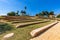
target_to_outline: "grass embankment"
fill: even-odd
[[[33,22],[38,21],[44,21],[40,19],[41,20],[26,20],[14,21],[10,21],[12,24],[23,23]]]
[[[40,24],[31,25],[21,28],[15,28],[14,30],[8,31],[7,32],[0,35],[0,40],[5,34],[13,32],[14,33],[16,34],[11,38],[7,39],[10,40],[28,40],[33,37],[30,36],[30,32],[35,29],[38,28],[42,27],[51,23],[55,21],[51,21],[51,22],[40,23]]]

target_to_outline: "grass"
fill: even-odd
[[[13,33],[12,32],[16,34],[11,38],[7,39],[10,40],[30,40],[28,39],[32,38],[30,34],[31,31],[37,28],[39,28],[49,24],[55,21],[52,21],[50,22],[43,23],[32,25],[21,28],[15,28],[14,30],[8,31],[5,33],[0,35],[0,40],[5,34],[9,33]]]
[[[0,16],[1,19],[3,17],[1,16]]]
[[[9,21],[13,24],[20,23],[25,23],[32,22],[39,21],[43,21],[41,20],[22,20],[20,21]]]

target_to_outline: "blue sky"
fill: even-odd
[[[60,0],[0,0],[0,15],[6,15],[7,13],[11,11],[15,11],[15,13],[18,9],[20,11],[24,9],[24,6],[27,6],[27,14],[32,15],[32,16],[39,12],[44,11],[42,10],[49,11],[54,11],[56,15],[57,14],[60,13]]]

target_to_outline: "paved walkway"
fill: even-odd
[[[60,22],[48,30],[44,33],[37,37],[30,40],[60,40]]]

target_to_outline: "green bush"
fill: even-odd
[[[12,30],[14,28],[10,25],[5,23],[0,23],[0,33],[1,33]]]

